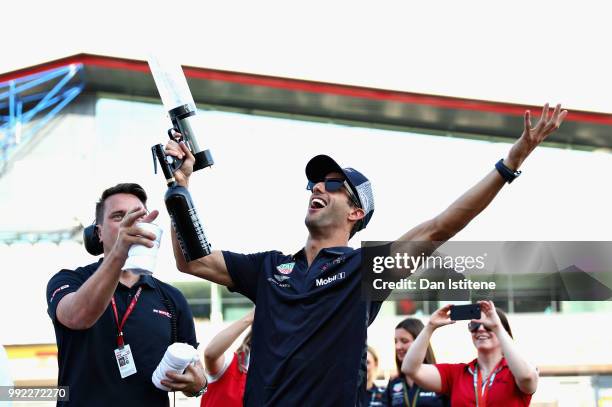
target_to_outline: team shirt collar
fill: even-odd
[[[333,255],[338,256],[350,253],[354,251],[354,249],[350,247],[346,246],[340,246],[336,247],[332,247],[326,248],[321,249],[321,252]],[[297,260],[299,258],[305,258],[305,248],[302,248],[296,253],[292,256],[293,260]]]
[[[146,285],[151,288],[155,289],[155,283],[152,276],[153,275],[141,275],[139,280],[135,283],[133,287],[137,287],[142,285]],[[97,265],[96,270],[101,265],[104,258],[100,258]]]
[[[466,369],[470,374],[474,374],[475,370],[475,367],[477,363],[477,359],[474,359],[466,365]],[[506,360],[503,356],[500,362],[499,366],[499,370],[500,370],[508,366]]]

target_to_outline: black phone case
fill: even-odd
[[[480,304],[469,304],[465,305],[452,306],[450,309],[450,318],[455,321],[460,320],[465,320],[480,319],[481,313]]]

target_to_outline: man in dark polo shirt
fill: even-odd
[[[362,253],[347,246],[349,238],[368,224],[374,211],[374,201],[369,181],[363,174],[351,168],[342,168],[328,156],[320,155],[311,159],[306,166],[308,189],[312,191],[305,221],[309,233],[304,247],[292,256],[274,251],[246,255],[224,251],[215,251],[211,255],[186,263],[173,231],[173,246],[179,270],[221,284],[248,297],[257,305],[253,326],[251,359],[244,400],[245,406],[353,406],[361,404],[361,395],[365,393],[366,327],[372,322],[380,308],[380,302],[367,302],[362,298],[360,267]],[[444,242],[461,230],[488,205],[506,182],[510,182],[520,174],[517,170],[533,149],[560,125],[567,113],[558,105],[550,116],[547,104],[537,125],[531,128],[530,113],[526,111],[524,132],[504,158],[476,185],[470,189],[439,215],[413,228],[401,237],[398,241]],[[174,174],[178,183],[186,187],[193,168],[193,157],[185,145],[171,141],[166,146],[166,153],[185,159],[184,165]]]
[[[136,221],[150,222],[158,216],[157,210],[146,215],[146,193],[138,184],[120,184],[105,191],[96,206],[96,232],[103,245],[104,257],[97,262],[74,270],[62,270],[51,278],[47,287],[48,314],[52,319],[57,339],[59,371],[58,386],[69,386],[69,401],[57,405],[86,406],[169,406],[168,392],[157,389],[152,382],[152,374],[162,358],[168,346],[175,341],[187,343],[197,347],[193,318],[185,298],[177,289],[148,275],[139,276],[129,271],[122,271],[131,244],[141,244],[152,248],[155,235],[136,227]],[[205,388],[206,383],[202,366],[199,362],[194,366],[189,366],[184,374],[170,374],[162,384],[171,389],[183,391],[186,395],[195,395]]]

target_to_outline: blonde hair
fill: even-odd
[[[377,352],[376,353],[375,349],[368,345],[367,348],[367,352],[369,352],[372,356],[377,366],[378,366],[379,362],[379,360]]]
[[[245,336],[242,343],[236,351],[237,356],[238,360],[238,368],[241,373],[246,373],[248,369],[248,361],[250,357],[251,346],[252,330],[249,330]]]

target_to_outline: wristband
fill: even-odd
[[[198,392],[188,395],[191,397],[199,397],[206,393],[208,385],[208,382],[206,382],[206,383]]]
[[[503,159],[500,159],[495,165],[496,170],[497,170],[504,180],[509,184],[522,173],[520,170],[514,171],[509,168],[503,163]]]

